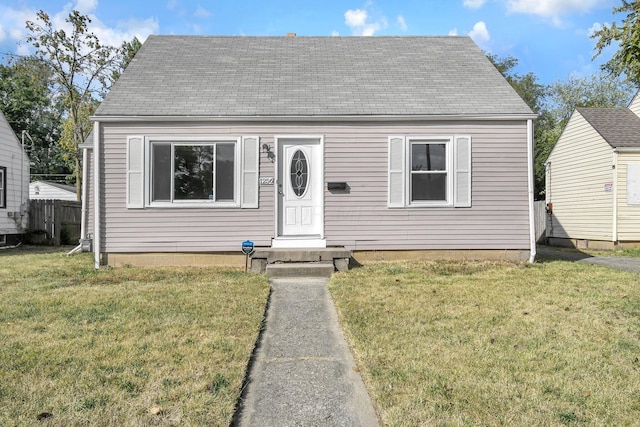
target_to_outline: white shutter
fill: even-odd
[[[471,207],[471,140],[470,136],[455,136],[454,141],[454,207]]]
[[[405,162],[405,137],[389,137],[389,153],[388,176],[388,207],[404,207],[405,205]]]
[[[259,137],[255,136],[242,137],[241,174],[242,178],[241,193],[241,208],[258,208],[259,184],[258,185],[259,173]]]
[[[144,207],[144,138],[141,136],[129,136],[127,139],[127,166],[126,173],[127,193],[126,206],[130,209],[140,209]]]

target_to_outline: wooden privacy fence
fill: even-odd
[[[31,200],[29,208],[29,230],[32,243],[41,244],[59,245],[64,244],[73,244],[78,242],[80,235],[82,202],[75,201],[53,200]]]
[[[536,243],[545,243],[546,239],[547,214],[546,207],[546,203],[543,199],[542,201],[534,201],[534,217],[536,237]]]

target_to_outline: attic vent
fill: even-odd
[[[295,37],[298,35],[295,33],[288,33],[287,32],[286,37]]]

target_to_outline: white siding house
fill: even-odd
[[[242,240],[253,240],[257,246],[279,248],[343,247],[360,254],[436,253],[461,256],[506,256],[527,260],[535,254],[535,239],[532,221],[532,120],[536,117],[469,37],[212,37],[150,36],[94,115],[94,137],[88,148],[90,171],[85,182],[89,204],[87,233],[93,235],[96,264],[112,263],[117,257],[156,253],[156,263],[175,263],[182,255],[239,253]]]
[[[29,170],[29,159],[12,129],[1,111],[0,114],[0,245],[10,245],[19,241],[27,225]]]
[[[546,200],[549,210],[547,229],[547,237],[550,244],[589,248],[609,248],[634,246],[640,242],[640,118],[636,115],[640,110],[636,108],[637,95],[628,108],[577,108],[547,159]]]

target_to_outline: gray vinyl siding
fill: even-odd
[[[19,141],[2,113],[0,113],[0,167],[6,168],[5,173],[6,174],[5,181],[6,203],[4,207],[0,207],[0,235],[10,235],[22,233],[27,224],[26,205],[28,200],[29,180],[29,159],[27,154],[23,152]],[[18,213],[18,219],[20,211],[24,214],[21,220],[13,220],[14,213]],[[12,217],[8,217],[10,213]]]
[[[593,127],[576,110],[571,118],[549,157],[550,171],[547,175],[548,185],[547,202],[553,204],[552,224],[548,225],[549,236],[554,237],[611,241],[613,232],[613,191],[605,193],[605,184],[613,184],[613,151],[611,147]]]
[[[274,135],[323,135],[325,143],[325,235],[328,246],[340,245],[352,250],[413,249],[529,249],[529,230],[527,176],[527,121],[489,121],[402,123],[346,123],[336,124],[314,123],[284,123],[266,124],[244,123],[222,124],[194,123],[147,123],[125,124],[103,123],[101,197],[102,203],[102,252],[185,252],[238,251],[243,240],[250,239],[258,246],[270,246],[275,233],[274,185],[260,186],[259,209],[222,208],[161,208],[127,209],[125,205],[126,187],[126,139],[128,135],[163,136],[232,136],[255,135],[260,137],[260,146],[266,143],[275,151]],[[387,191],[388,139],[390,135],[423,136],[451,136],[460,134],[472,136],[472,208],[387,208]],[[260,177],[275,177],[274,163],[260,150]],[[348,193],[327,191],[326,182],[346,181],[351,189]]]

